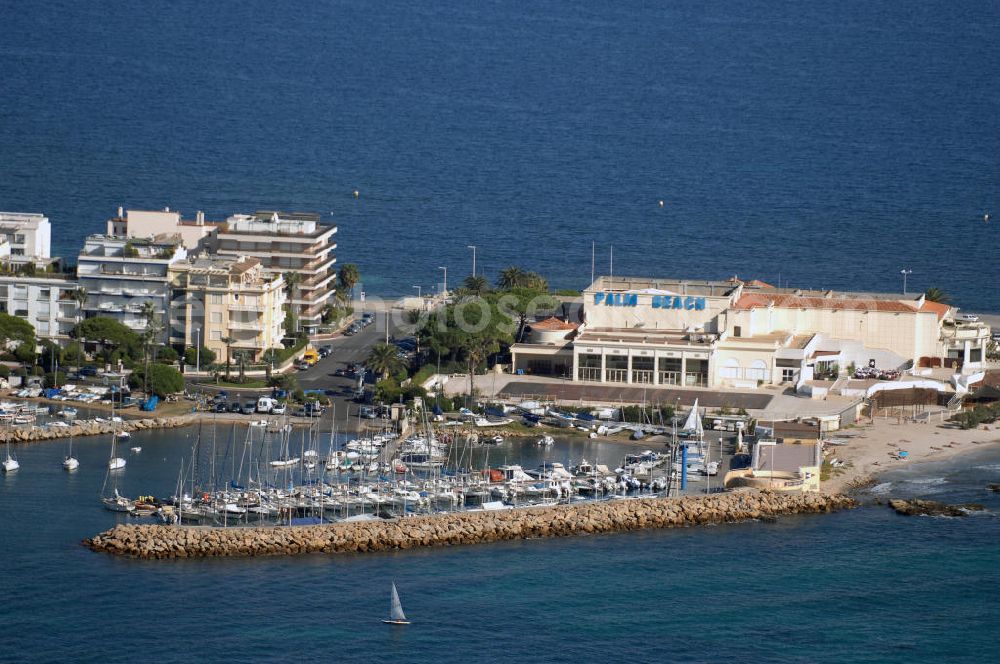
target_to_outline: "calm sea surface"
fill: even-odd
[[[74,257],[85,233],[101,231],[118,206],[206,211],[212,217],[269,207],[320,211],[339,224],[340,260],[360,263],[367,291],[388,296],[430,291],[447,265],[452,285],[471,271],[470,243],[478,246],[478,268],[491,277],[511,262],[542,271],[559,287],[580,288],[590,280],[591,242],[598,245],[598,272],[607,272],[610,245],[614,245],[616,274],[725,278],[734,274],[800,286],[902,290],[901,268],[912,269],[909,288],[943,287],[968,309],[1000,311],[1000,262],[994,259],[1000,240],[1000,49],[992,48],[1000,5],[987,2],[572,2],[337,2],[146,3],[0,2],[0,209],[45,211],[54,221],[54,251]]]
[[[511,262],[542,271],[559,287],[581,288],[590,278],[591,241],[598,243],[598,272],[606,272],[612,244],[617,274],[724,278],[734,274],[796,285],[899,290],[901,268],[912,269],[909,288],[943,287],[968,309],[1000,311],[1000,107],[1000,50],[993,48],[1000,5],[980,2],[511,3],[193,3],[0,2],[0,209],[46,212],[54,223],[54,252],[73,257],[86,233],[99,232],[118,206],[206,211],[212,217],[264,207],[318,210],[340,225],[338,256],[360,264],[367,291],[387,295],[429,291],[447,265],[452,285],[471,270],[471,243],[488,277]],[[77,543],[115,522],[98,504],[108,441],[77,441],[82,470],[70,476],[59,467],[65,443],[43,443],[18,450],[23,470],[0,480],[1,661],[396,661],[400,662],[585,661],[982,662],[996,652],[1000,498],[982,488],[1000,480],[1000,452],[985,450],[958,463],[925,466],[887,478],[889,493],[985,502],[994,512],[966,519],[904,519],[883,508],[754,524],[376,555],[223,561],[137,562],[93,554]],[[126,492],[170,493],[191,439],[175,431],[141,434],[122,480]],[[415,625],[400,631],[380,625],[392,578]],[[582,447],[572,453],[613,463],[619,452]]]

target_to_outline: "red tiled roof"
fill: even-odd
[[[572,330],[577,329],[578,325],[561,320],[553,316],[542,321],[530,324],[531,329],[550,330]]]
[[[916,307],[894,300],[805,297],[792,295],[761,293],[749,293],[741,296],[733,308],[746,310],[771,306],[782,308],[819,309],[873,311],[900,312],[912,313],[917,311]]]
[[[920,308],[920,311],[932,311],[936,313],[939,320],[943,318],[947,314],[951,307],[949,305],[924,299],[925,300]]]

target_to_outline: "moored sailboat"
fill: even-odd
[[[2,470],[6,473],[16,472],[19,468],[19,463],[15,457],[10,453],[10,443],[8,439],[6,449],[6,457],[2,465]]]

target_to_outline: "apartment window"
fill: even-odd
[[[14,242],[17,244],[24,244],[25,242],[25,235],[23,234],[17,234],[16,233]]]
[[[781,381],[786,383],[790,382],[794,382],[796,378],[796,369],[792,368],[781,368]]]
[[[219,330],[212,330],[210,333],[210,339],[214,341],[221,341],[222,336],[222,332]]]
[[[223,304],[223,295],[219,294],[209,294],[209,300],[210,304],[220,305]]]
[[[24,256],[25,254],[24,249],[20,248],[12,248],[11,251],[11,255],[16,256]]]
[[[982,361],[982,348],[971,348],[969,354],[969,359],[970,363],[977,363]]]
[[[38,300],[48,300],[50,297],[50,289],[40,289],[38,293]]]
[[[742,331],[741,326],[734,326],[734,337],[741,337],[741,333]]]
[[[221,312],[211,312],[211,322],[218,324],[222,323],[222,316]]]

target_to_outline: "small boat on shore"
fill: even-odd
[[[77,409],[70,407],[64,407],[59,414],[60,417],[66,419],[73,419],[77,417],[78,413]]]

